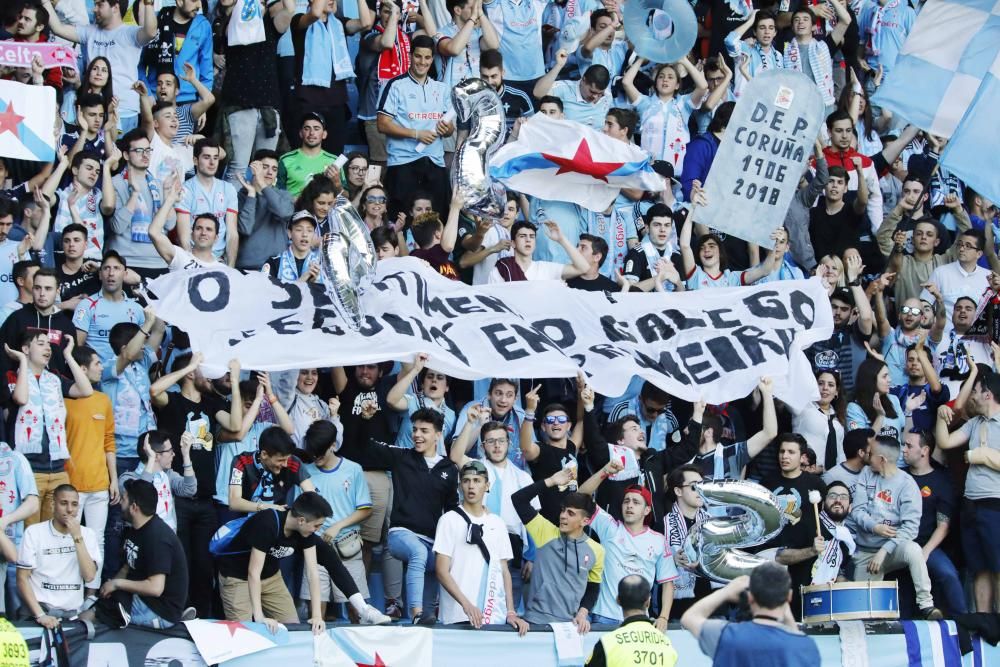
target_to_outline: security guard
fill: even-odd
[[[616,630],[604,634],[586,663],[588,667],[645,667],[674,667],[677,661],[677,654],[666,634],[658,630],[649,619],[648,613],[651,585],[645,578],[633,574],[625,577],[619,582],[617,600],[623,611],[624,621]]]

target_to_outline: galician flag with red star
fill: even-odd
[[[212,665],[243,656],[256,653],[290,643],[289,631],[282,625],[276,634],[272,634],[264,623],[217,620],[199,620],[185,621],[185,626],[206,665]]]
[[[553,119],[539,112],[521,125],[518,138],[499,149],[489,162],[489,176],[511,190],[549,200],[568,201],[594,211],[605,211],[613,202],[622,188],[633,188],[657,192],[664,188],[665,179],[653,170],[649,156],[639,146],[610,137],[574,121]]]
[[[341,626],[314,637],[314,667],[414,667],[433,664],[433,633],[429,628],[392,626],[345,627]]]
[[[48,86],[37,86],[2,80],[0,84],[0,156],[29,161],[52,162],[55,157],[55,140],[54,131],[56,116],[55,90]]]

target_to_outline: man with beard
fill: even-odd
[[[821,494],[825,486],[818,476],[801,470],[802,453],[807,447],[804,438],[799,434],[787,433],[778,437],[778,462],[780,471],[778,475],[765,480],[762,485],[774,493],[783,512],[789,520],[778,535],[764,546],[769,547],[778,547],[780,551],[790,549],[802,550],[811,546],[816,547],[817,533],[815,516],[809,502],[809,494],[814,491]],[[808,577],[790,569],[793,582],[791,608],[797,616],[801,607],[799,587]],[[792,565],[778,558],[780,563]],[[822,549],[816,549],[816,553],[822,553]]]
[[[963,382],[969,377],[973,363],[983,363],[993,367],[993,356],[989,347],[980,340],[968,339],[964,336],[972,327],[976,319],[977,305],[977,297],[971,294],[958,297],[952,313],[952,329],[937,347],[934,365],[950,395],[957,397]],[[944,322],[939,309],[934,331],[938,331]]]
[[[592,619],[596,623],[618,625],[623,619],[622,610],[614,599],[620,580],[631,574],[641,574],[645,579],[661,585],[660,611],[654,626],[665,633],[674,594],[674,581],[678,575],[674,559],[663,534],[651,529],[653,497],[649,489],[643,486],[634,485],[626,488],[619,509],[622,520],[618,520],[598,507],[591,521],[591,528],[605,548],[605,573],[601,580],[600,588]],[[620,463],[611,460],[596,476],[598,483],[621,469]]]
[[[600,470],[611,461],[619,463],[623,469],[607,478],[596,493],[597,505],[617,521],[624,521],[622,511],[625,495],[630,489],[640,486],[649,493],[649,523],[655,531],[662,531],[668,503],[667,492],[663,484],[664,478],[675,468],[692,459],[696,453],[693,440],[685,439],[680,443],[659,451],[648,446],[646,435],[637,416],[628,414],[612,422],[609,427],[609,433],[613,439],[614,443],[603,441],[595,410],[593,389],[587,385],[580,394],[585,409],[584,426],[584,443],[591,470]]]
[[[469,459],[462,467],[459,475],[462,497],[461,505],[441,516],[437,524],[434,541],[436,575],[443,589],[440,602],[442,624],[467,623],[478,629],[485,625],[512,625],[522,637],[528,631],[528,624],[517,615],[508,563],[512,558],[512,545],[507,537],[505,522],[483,504],[489,489],[489,474],[484,462]]]
[[[488,475],[489,488],[484,502],[487,509],[501,518],[506,526],[512,549],[512,556],[510,562],[514,610],[520,605],[523,583],[530,575],[532,564],[522,558],[527,536],[525,528],[512,503],[511,496],[517,491],[533,483],[531,476],[512,463],[508,457],[510,439],[506,427],[500,422],[492,420],[488,407],[476,404],[469,407],[468,418],[452,444],[450,458],[457,465],[463,466],[473,460],[464,454],[478,436],[482,443],[485,456],[484,462]],[[541,509],[536,498],[531,505],[536,509]]]
[[[183,434],[188,433],[192,436],[190,458],[198,485],[193,498],[176,498],[177,532],[188,561],[192,565],[188,600],[204,619],[212,616],[212,575],[214,570],[208,544],[217,527],[217,516],[213,499],[216,476],[214,435],[220,428],[238,433],[243,418],[241,395],[239,389],[240,365],[237,359],[229,361],[229,374],[233,389],[228,413],[221,396],[214,392],[211,383],[197,370],[202,360],[201,354],[186,353],[175,357],[173,363],[174,371],[158,379],[150,387],[151,402],[156,410],[158,426],[169,434],[170,443],[179,443]],[[174,472],[183,472],[181,457],[175,456],[173,462]],[[176,383],[181,391],[169,391]]]
[[[176,232],[180,247],[186,250],[192,247],[193,222],[203,214],[212,214],[218,223],[213,249],[215,259],[224,260],[228,266],[235,266],[239,240],[237,225],[237,194],[232,185],[216,177],[221,159],[221,146],[212,139],[201,139],[194,145],[195,175],[184,183],[183,193],[176,206]]]
[[[179,79],[186,74],[186,69],[190,66],[206,91],[213,88],[214,70],[212,55],[212,24],[201,12],[201,0],[176,0],[175,6],[162,8],[158,15],[158,33],[146,47],[142,55],[139,75],[158,98],[164,99],[158,88],[161,76],[170,74]],[[175,80],[170,101],[180,104],[191,103],[198,99],[199,91],[186,79],[179,89]]]
[[[299,135],[301,146],[281,156],[278,161],[277,187],[295,197],[299,195],[314,175],[325,174],[332,178],[331,169],[335,170],[334,163],[337,157],[323,149],[323,144],[327,137],[326,120],[320,113],[309,112],[303,115]]]
[[[826,471],[822,476],[822,481],[829,486],[836,482],[844,484],[849,490],[853,501],[859,477],[866,465],[868,449],[875,444],[875,432],[869,428],[853,429],[845,433],[843,444],[844,453],[846,460]]]
[[[849,395],[854,391],[855,373],[867,354],[865,343],[871,338],[874,328],[874,315],[870,302],[861,283],[862,267],[860,255],[850,255],[846,263],[846,276],[849,288],[836,288],[830,297],[833,314],[834,333],[829,340],[814,344],[806,351],[814,370],[836,370],[841,374],[843,391]],[[855,308],[857,312],[857,320],[852,320]]]
[[[679,421],[672,411],[671,398],[669,394],[650,382],[644,381],[637,395],[627,395],[609,407],[606,401],[605,408],[608,412],[607,423],[612,423],[631,415],[638,419],[642,431],[645,435],[647,446],[656,451],[664,450],[667,445],[666,438],[679,429]]]
[[[888,327],[887,321],[884,329],[879,333],[882,337],[882,347],[881,352],[890,373],[890,387],[898,387],[906,384],[909,367],[907,349],[927,336],[921,325],[922,315],[922,308],[920,300],[916,298],[910,298],[903,302],[899,309],[898,318],[898,326],[882,334]],[[876,309],[880,314],[880,321],[884,320],[885,312],[882,300],[878,299]],[[931,352],[936,346],[936,342],[931,340]]]
[[[444,402],[449,384],[447,375],[426,367],[429,355],[425,353],[418,353],[412,365],[404,364],[404,371],[399,374],[396,384],[390,389],[386,397],[388,406],[403,415],[396,441],[396,446],[410,448],[412,444],[410,416],[423,407],[433,409],[441,413],[444,421],[444,428],[437,446],[438,454],[443,455],[447,454],[445,443],[451,439],[456,419],[454,411]],[[417,378],[420,391],[416,394],[407,392]]]
[[[981,294],[988,282],[991,270],[979,265],[979,261],[984,255],[986,239],[983,230],[969,229],[960,233],[953,247],[958,252],[955,261],[938,266],[930,275],[928,282],[937,287],[939,292],[933,294],[926,286],[920,296],[921,300],[935,304],[939,296],[943,298],[945,312],[952,310],[958,297],[968,294]],[[946,326],[944,334],[948,334],[949,327]]]
[[[95,293],[101,288],[98,276],[98,261],[84,260],[88,244],[88,230],[83,224],[74,222],[63,229],[61,235],[62,263],[56,265],[56,275],[59,280],[59,308],[68,312],[71,318],[76,308],[85,296]],[[126,285],[137,285],[141,280],[138,274],[131,270],[126,270],[124,281]]]
[[[78,306],[73,316],[73,324],[76,329],[76,341],[78,345],[88,344],[98,352],[104,365],[108,367],[113,361],[114,355],[109,342],[109,334],[115,324],[123,322],[132,322],[141,326],[145,321],[142,309],[135,300],[126,296],[123,290],[124,280],[127,268],[125,260],[118,252],[108,251],[102,259],[100,268],[101,290],[96,294],[83,300]]]
[[[172,186],[167,188],[164,194],[164,204],[153,218],[148,231],[151,240],[158,253],[167,264],[170,271],[180,271],[211,266],[219,263],[212,250],[219,235],[220,220],[211,213],[201,213],[193,216],[190,250],[173,244],[163,230],[170,210],[178,201],[183,190],[180,181],[174,181]]]

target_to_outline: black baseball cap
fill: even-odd
[[[668,180],[675,183],[680,183],[675,178],[675,171],[674,166],[671,162],[663,160],[657,160],[652,162],[651,167],[656,173]]]
[[[305,121],[314,120],[318,122],[326,129],[326,122],[325,117],[321,114],[315,111],[311,111],[303,114],[300,125],[304,125]]]

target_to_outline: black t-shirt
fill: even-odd
[[[947,518],[951,522],[955,506],[955,496],[950,477],[945,469],[935,468],[925,475],[915,475],[911,474],[921,492],[922,500],[922,514],[916,542],[921,546],[925,545],[936,528],[938,515]]]
[[[538,443],[540,452],[537,458],[529,463],[533,479],[537,481],[542,481],[565,467],[569,462],[577,460],[577,447],[573,442],[568,440],[565,449],[558,448],[543,442]],[[553,523],[558,524],[562,497],[570,491],[560,491],[556,486],[545,489],[538,497],[541,506],[540,514]],[[584,480],[579,479],[578,484]]]
[[[230,45],[226,35],[228,19],[221,16],[216,19],[213,29],[216,54],[226,54],[226,69],[221,94],[222,106],[234,106],[238,108],[280,108],[282,103],[278,80],[278,60],[275,56],[277,40],[281,36],[276,29],[269,10],[265,9],[263,15],[265,40],[261,42],[243,45]],[[274,0],[267,0],[269,6],[274,4]]]
[[[294,531],[290,536],[285,534],[284,527],[288,511],[265,510],[252,515],[242,526],[239,532],[233,539],[228,550],[232,552],[246,552],[218,558],[219,572],[224,576],[247,580],[251,548],[266,553],[261,579],[265,579],[279,572],[280,559],[288,557],[314,544],[317,538],[313,535],[305,537]]]
[[[331,81],[329,87],[301,84],[306,50],[306,35],[308,27],[304,28],[300,27],[305,15],[296,13],[291,20],[290,27],[294,47],[295,75],[295,84],[296,94],[305,107],[330,107],[344,105],[347,101],[347,95],[346,84],[344,80],[336,81],[336,73],[331,66]],[[347,19],[330,14],[327,21],[339,21],[344,24],[345,38]]]
[[[194,436],[190,454],[197,482],[196,499],[211,499],[215,493],[216,473],[216,444],[214,440],[218,425],[215,416],[219,411],[226,410],[228,406],[219,397],[209,394],[202,394],[201,401],[197,403],[185,397],[179,392],[167,392],[167,405],[157,410],[158,426],[169,433],[175,453],[173,469],[183,475],[183,462],[180,452],[180,437],[186,430]]]
[[[98,292],[102,288],[97,272],[87,273],[81,269],[75,273],[71,274],[65,273],[63,262],[57,262],[55,271],[59,280],[59,299],[64,302],[81,295],[87,296]]]
[[[864,227],[864,223],[867,219],[866,215],[856,213],[852,205],[857,193],[849,193],[845,196],[843,205],[837,213],[831,214],[826,211],[825,197],[821,197],[816,205],[810,209],[809,235],[817,259],[827,255],[840,256],[848,247],[858,247],[861,236],[869,232]]]
[[[781,531],[772,541],[772,546],[780,546],[797,549],[811,546],[816,535],[816,526],[815,513],[809,499],[809,492],[814,490],[823,495],[826,487],[820,477],[812,473],[802,472],[798,477],[790,479],[777,475],[764,480],[762,485],[773,492],[778,498],[779,504],[787,515],[800,517],[797,523],[788,522]]]
[[[504,86],[500,96],[501,102],[504,108],[508,133],[510,133],[517,119],[523,117],[530,117],[535,111],[533,103],[530,97],[518,88],[508,86]]]
[[[285,467],[276,475],[271,472],[259,461],[259,452],[239,454],[233,459],[230,470],[230,486],[241,485],[241,497],[246,500],[277,504],[283,504],[287,502],[289,492],[311,476],[304,468],[301,460],[295,455],[290,456]]]
[[[640,282],[648,279],[654,276],[644,249],[642,245],[633,248],[626,254],[623,276],[630,281],[634,280]],[[674,264],[680,276],[684,275],[682,260],[679,252],[676,252],[666,257]],[[657,252],[662,260],[664,253]]]
[[[157,574],[165,574],[165,586],[159,598],[140,596],[142,600],[154,613],[168,621],[176,624],[180,619],[188,593],[188,570],[183,548],[176,534],[162,519],[154,515],[142,528],[129,530],[125,538],[124,553],[129,570],[126,578],[131,581],[141,581]]]
[[[566,283],[570,288],[594,292],[616,292],[621,290],[618,284],[603,275],[599,274],[596,279],[586,279],[581,276],[571,279]]]
[[[344,390],[340,395],[341,404],[339,413],[344,430],[342,455],[353,460],[352,451],[366,444],[358,441],[361,424],[361,405],[368,400],[374,402],[380,407],[367,426],[367,432],[372,439],[386,443],[395,443],[395,429],[393,425],[393,414],[387,403],[387,391],[383,382],[377,382],[373,387],[365,389],[359,386],[350,369],[345,369],[348,373],[348,381]]]

